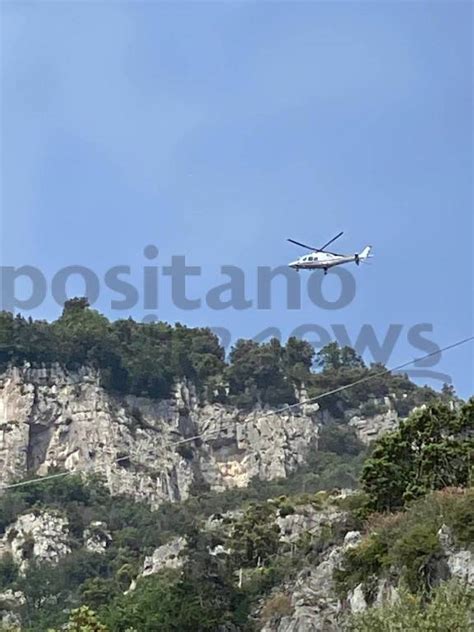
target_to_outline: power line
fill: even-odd
[[[80,473],[91,473],[95,471],[101,472],[96,468],[92,468],[89,470],[70,470],[33,479],[30,479],[15,483],[11,484],[5,485],[0,486],[0,491],[2,490],[23,487],[33,484],[46,481],[64,477],[67,476]],[[115,464],[120,462],[124,460],[128,460],[130,456],[123,456],[117,459],[114,459],[113,463]]]
[[[406,367],[460,346],[474,340],[474,335],[463,339],[420,357],[412,359],[396,366],[372,373],[350,383],[325,392],[311,398],[274,410],[266,411],[259,415],[259,418],[280,414],[299,407],[316,402],[323,398],[349,389],[355,386],[392,372],[398,371]],[[11,484],[0,486],[0,490],[4,490],[26,486],[53,479],[89,471],[87,470],[71,470],[68,471]],[[168,447],[178,446],[187,443],[221,432],[223,426],[218,429],[201,433],[178,441],[168,443]],[[113,461],[114,464],[129,459],[129,456],[123,456]],[[225,427],[235,424],[235,422],[223,425]],[[167,447],[165,443],[160,447]],[[249,419],[246,423],[250,423]]]
[[[376,373],[370,374],[351,383],[326,392],[315,397],[303,401],[296,404],[288,405],[287,406],[268,413],[265,416],[269,414],[277,414],[292,408],[314,402],[327,396],[332,395],[345,390],[354,386],[389,373],[398,371],[410,365],[440,354],[446,351],[460,346],[466,343],[474,340],[474,336],[472,336],[420,357],[411,360],[394,367],[384,369]]]
[[[9,489],[21,487],[26,486],[33,483],[45,481],[62,477],[66,476],[73,473],[72,471],[63,472],[51,475],[47,475],[43,477],[35,479],[27,480],[12,484],[1,486],[0,489]]]
[[[350,383],[325,392],[316,396],[275,410],[267,411],[259,415],[260,418],[282,413],[305,405],[310,404],[330,395],[336,394],[360,384],[389,373],[398,371],[412,364],[440,354],[446,351],[462,345],[473,340],[474,336],[472,336],[417,358],[413,359],[391,368],[386,368],[378,372],[372,373]],[[176,445],[189,442],[207,435],[203,433],[175,442]],[[219,432],[217,430],[211,432]]]

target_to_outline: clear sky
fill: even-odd
[[[285,338],[301,325],[320,327],[309,339],[347,335],[353,344],[364,326],[370,326],[381,343],[392,325],[387,364],[393,365],[432,350],[432,344],[420,345],[417,334],[441,346],[473,334],[473,167],[472,80],[473,11],[471,2],[112,2],[3,2],[1,6],[2,122],[2,266],[36,265],[48,282],[48,296],[30,315],[52,319],[61,311],[50,295],[51,278],[66,265],[88,266],[100,280],[101,290],[96,306],[111,317],[158,315],[162,320],[227,328],[233,338],[255,336],[271,326]],[[355,297],[345,307],[329,310],[313,304],[304,290],[309,275],[301,273],[303,300],[300,309],[287,309],[284,280],[275,281],[271,309],[256,308],[256,267],[283,265],[303,252],[285,241],[287,237],[319,245],[341,230],[346,232],[333,248],[352,253],[372,243],[375,256],[370,265],[350,268],[356,283]],[[188,279],[188,297],[204,299],[200,308],[184,311],[171,302],[170,279],[159,274],[159,309],[146,309],[141,291],[144,265],[167,266],[172,255],[185,255],[188,265],[202,266],[202,276]],[[205,304],[206,292],[229,279],[219,271],[222,265],[238,266],[245,272],[246,292],[253,305],[245,309],[212,309]],[[450,376],[461,396],[473,393],[473,343],[447,353],[430,369]],[[104,273],[115,265],[129,265],[140,296],[135,308],[112,311],[110,301],[121,297],[104,286]],[[322,287],[328,301],[338,296],[338,277],[328,274]],[[160,250],[157,259],[147,262],[142,250],[151,243]],[[74,276],[68,286],[70,294],[82,294],[80,279]],[[442,382],[421,375],[418,380],[439,387]],[[18,285],[25,297],[30,289],[26,282]]]

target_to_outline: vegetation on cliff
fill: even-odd
[[[408,591],[402,591],[399,600],[395,603],[370,608],[365,612],[352,617],[347,627],[347,632],[398,632],[402,631],[417,632],[471,632],[474,600],[473,589],[457,581],[450,581],[434,589],[431,598],[427,601],[423,595],[413,594]]]
[[[314,451],[307,465],[288,479],[266,483],[256,480],[246,489],[230,490],[222,494],[206,492],[183,503],[162,505],[156,512],[126,497],[111,497],[99,480],[73,475],[13,489],[0,497],[0,531],[13,522],[19,514],[50,509],[62,512],[69,520],[73,550],[55,565],[30,560],[27,572],[22,576],[10,555],[4,556],[0,565],[0,588],[23,592],[24,602],[18,609],[24,629],[38,632],[62,625],[73,609],[71,628],[82,618],[92,617],[100,630],[216,630],[219,625],[234,625],[236,630],[252,630],[257,624],[252,614],[257,603],[276,587],[292,581],[301,568],[317,564],[322,553],[343,540],[344,532],[356,528],[366,533],[360,545],[348,550],[334,578],[342,598],[360,584],[369,603],[373,600],[378,580],[385,577],[414,595],[413,608],[399,620],[413,620],[414,630],[425,608],[429,616],[443,617],[444,592],[430,596],[436,577],[436,569],[444,556],[438,534],[442,526],[448,528],[457,547],[469,547],[473,542],[474,497],[465,473],[470,457],[467,449],[472,421],[473,400],[456,413],[440,403],[422,411],[432,423],[420,425],[419,411],[406,422],[411,433],[407,440],[415,453],[412,457],[420,470],[414,437],[423,436],[423,446],[429,446],[425,484],[418,488],[418,500],[401,492],[399,510],[393,514],[382,502],[379,513],[372,512],[385,493],[385,487],[398,489],[397,470],[390,466],[393,444],[401,441],[399,431],[379,440],[365,462],[361,491],[339,502],[339,509],[349,512],[343,524],[329,526],[316,537],[304,533],[291,547],[280,540],[274,518],[293,515],[301,505],[323,510],[327,495],[316,492],[327,485],[329,476],[337,484],[340,473],[360,462],[364,453],[354,454],[354,440],[327,438],[327,445],[335,445],[339,453]],[[165,571],[139,579],[135,589],[127,592],[132,581],[140,575],[144,557],[175,535],[184,535],[188,543],[181,571]],[[93,522],[105,524],[112,540],[102,553],[87,550],[84,544],[86,528]],[[211,514],[221,516],[232,510],[239,509],[227,532],[206,531],[202,525]],[[397,629],[379,626],[383,611],[391,621],[397,612],[377,610],[353,620],[353,630],[366,630],[369,620],[381,630]],[[290,611],[285,593],[272,592],[261,615],[271,618],[277,612]],[[450,471],[449,484],[457,487],[431,492],[442,485],[444,471]],[[464,616],[465,597],[459,600],[458,618]],[[375,469],[379,474],[367,484],[366,473]],[[229,552],[217,555],[211,553],[216,547]],[[455,439],[464,449],[452,448]]]
[[[343,563],[336,573],[336,581],[340,596],[344,597],[359,585],[362,585],[366,599],[370,603],[374,598],[378,580],[383,577],[390,578],[395,585],[401,583],[413,594],[427,594],[437,582],[439,571],[438,562],[444,557],[438,533],[444,524],[453,538],[453,544],[460,548],[472,546],[474,542],[474,489],[451,488],[443,491],[435,492],[408,505],[405,510],[394,513],[374,513],[369,516],[365,525],[366,536],[359,545],[347,552]]]
[[[361,479],[363,489],[369,494],[372,510],[389,510],[401,508],[406,502],[422,496],[427,492],[452,486],[467,486],[470,482],[472,473],[474,450],[474,399],[458,409],[442,403],[417,410],[406,420],[402,421],[396,431],[384,435],[378,440],[364,466]]]
[[[210,515],[221,515],[236,509],[247,510],[238,522],[232,538],[233,556],[214,568],[214,573],[222,573],[221,581],[228,587],[233,586],[229,599],[240,623],[249,615],[251,604],[286,575],[288,560],[277,555],[279,548],[272,519],[277,511],[291,513],[296,502],[319,502],[314,495],[319,490],[336,485],[355,484],[362,460],[360,456],[313,451],[309,463],[287,479],[266,482],[254,479],[248,488],[229,490],[223,493],[204,492],[182,503],[166,503],[154,512],[147,505],[122,496],[111,497],[99,478],[83,478],[77,474],[12,489],[0,496],[0,538],[20,514],[33,512],[60,511],[68,520],[71,532],[72,552],[54,565],[32,561],[25,575],[20,577],[17,566],[9,555],[4,556],[0,564],[0,590],[9,589],[23,592],[26,600],[19,610],[25,630],[41,631],[63,623],[67,615],[64,604],[73,609],[83,604],[99,612],[112,630],[127,629],[128,624],[119,624],[119,615],[129,622],[133,612],[139,611],[136,630],[146,630],[145,621],[154,621],[158,614],[147,605],[151,599],[164,599],[162,591],[167,591],[167,612],[160,611],[160,616],[169,617],[158,621],[175,620],[182,623],[180,630],[213,629],[209,628],[193,628],[190,622],[201,616],[201,598],[196,595],[195,610],[181,614],[172,610],[172,604],[182,603],[184,589],[192,596],[189,584],[183,585],[179,575],[169,573],[140,580],[137,590],[132,596],[123,595],[133,579],[140,574],[145,556],[177,535],[186,536],[191,553],[186,568],[197,577],[198,562],[206,567],[206,546],[229,545],[217,537],[207,538],[197,530]],[[84,546],[87,526],[93,522],[105,524],[112,541],[103,554],[89,551]],[[241,565],[254,569],[258,563],[263,565],[242,594],[236,589],[236,573]],[[217,579],[204,573],[194,587],[205,590],[206,580],[212,588]],[[230,615],[219,600],[215,607],[224,622]],[[267,501],[273,498],[281,498],[270,506]]]
[[[89,306],[85,298],[77,298],[66,301],[62,315],[55,322],[37,321],[7,312],[0,312],[0,372],[10,365],[21,365],[27,362],[34,367],[58,363],[73,370],[87,364],[99,370],[103,386],[113,392],[158,398],[169,397],[176,381],[185,378],[193,382],[207,399],[246,408],[257,405],[270,406],[295,403],[297,390],[304,384],[310,398],[366,377],[371,379],[348,390],[325,398],[324,405],[336,418],[342,418],[345,410],[368,405],[367,413],[385,412],[384,405],[373,402],[395,394],[394,404],[403,417],[415,406],[435,400],[438,396],[432,389],[416,387],[405,375],[384,373],[384,366],[374,364],[368,368],[353,349],[330,343],[315,356],[314,348],[307,342],[291,337],[284,346],[276,338],[264,344],[249,340],[239,340],[232,349],[227,360],[216,335],[208,328],[189,328],[179,324],[172,326],[166,323],[138,323],[131,319],[111,321]]]
[[[0,558],[0,592],[17,591],[23,595],[16,608],[24,631],[60,630],[69,619],[68,630],[94,632],[146,630],[215,631],[221,624],[232,630],[254,630],[263,622],[293,613],[288,587],[301,569],[317,565],[325,552],[342,542],[345,533],[353,528],[364,532],[361,544],[347,551],[334,578],[342,600],[360,584],[370,605],[380,577],[402,585],[400,608],[375,607],[347,622],[355,632],[395,630],[407,625],[414,630],[444,630],[447,614],[447,599],[453,600],[452,618],[462,631],[473,596],[453,586],[434,590],[435,570],[444,556],[439,537],[440,528],[447,527],[457,546],[467,548],[473,542],[474,496],[470,488],[474,421],[474,400],[462,406],[446,389],[443,395],[414,385],[404,376],[385,373],[380,365],[367,367],[353,349],[332,343],[315,355],[310,344],[291,338],[284,346],[275,340],[264,344],[239,340],[227,358],[211,330],[124,321],[110,322],[79,298],[68,302],[61,317],[51,324],[0,313],[0,369],[27,362],[36,367],[56,362],[73,369],[89,364],[99,370],[104,387],[118,394],[130,393],[156,398],[168,398],[177,379],[187,378],[196,384],[200,393],[208,399],[244,408],[292,403],[303,384],[310,398],[366,377],[371,379],[323,400],[334,421],[321,426],[318,446],[311,446],[306,463],[286,479],[267,482],[254,479],[248,487],[219,494],[196,488],[187,502],[163,505],[156,511],[123,495],[112,498],[100,479],[71,475],[9,490],[0,495],[0,538],[19,515],[56,510],[68,519],[72,551],[53,565],[35,560],[27,546],[28,567],[24,574],[10,553]],[[291,544],[282,540],[274,519],[290,517],[304,506],[322,510],[328,501],[322,490],[357,486],[360,479],[360,491],[337,502],[337,510],[348,512],[344,521],[321,530],[316,537],[307,531]],[[384,397],[389,397],[403,418],[415,406],[425,405],[368,449],[346,423],[347,413],[357,408],[368,416],[385,412]],[[177,535],[186,536],[187,546],[180,570],[167,570],[141,578],[144,558]],[[111,536],[103,551],[93,551],[85,545],[91,523]],[[223,517],[236,509],[229,531],[217,532],[204,529],[205,522],[212,514]],[[0,614],[9,608],[7,597],[0,597]]]

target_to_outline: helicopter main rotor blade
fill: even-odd
[[[313,247],[291,239],[288,239],[288,241],[301,247],[308,249],[312,251],[320,252],[326,250],[324,249],[344,234],[342,230],[339,234],[334,237],[323,246],[321,248]]]
[[[288,241],[292,243],[302,247],[308,249],[312,251],[316,251],[320,249],[313,247],[301,243],[291,239],[288,239]]]
[[[342,230],[341,232],[329,241],[319,249],[318,250],[322,251],[328,246],[344,234]]]

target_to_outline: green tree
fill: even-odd
[[[11,554],[9,553],[4,553],[0,558],[0,589],[10,586],[18,577],[18,568]]]
[[[284,368],[290,378],[299,384],[307,382],[309,377],[314,358],[314,350],[310,343],[306,341],[298,339],[294,337],[290,337],[285,345],[283,353],[283,362]]]
[[[101,617],[114,632],[124,632],[131,628],[146,632],[214,632],[222,625],[232,622],[234,617],[236,593],[226,573],[225,565],[208,551],[209,543],[202,534],[189,534],[191,539],[189,556],[185,563],[182,574],[174,572],[162,572],[139,581],[135,590],[125,595],[120,595],[112,604],[101,611]]]
[[[110,602],[116,592],[116,584],[113,579],[106,579],[99,577],[92,577],[85,580],[80,589],[83,602],[89,607],[97,609],[105,605]]]
[[[396,603],[370,608],[366,612],[349,617],[347,628],[350,632],[397,632],[401,631],[412,632],[468,632],[472,630],[472,615],[474,604],[474,593],[472,589],[451,581],[437,588],[432,599],[428,600],[422,596],[415,596],[407,592],[402,592],[401,597]]]
[[[280,544],[280,530],[274,519],[275,518],[274,509],[270,506],[266,504],[259,505],[251,504],[247,509],[244,515],[234,526],[231,538],[231,546],[234,552],[234,556],[238,565],[247,566],[254,566],[267,563],[277,552]]]
[[[275,338],[269,342],[262,344],[249,340],[238,340],[230,354],[230,364],[226,373],[232,402],[238,405],[250,407],[257,404],[279,405],[285,403],[292,403],[296,402],[295,393],[295,377],[288,369],[290,365],[300,373],[304,365],[305,357],[301,363],[301,357],[295,363],[296,345],[292,342],[288,351]],[[296,364],[300,364],[299,370]]]
[[[0,369],[5,369],[9,363],[20,365],[27,361],[33,364],[54,362],[60,358],[60,349],[56,338],[50,324],[45,321],[34,321],[30,318],[26,319],[19,314],[15,316],[8,312],[0,312]]]
[[[64,629],[68,632],[109,632],[109,629],[99,621],[95,612],[85,605],[72,611],[69,620]],[[48,632],[55,632],[53,629]]]
[[[353,427],[341,424],[331,423],[323,425],[320,431],[318,439],[318,450],[326,452],[331,452],[340,455],[357,455],[364,451],[365,447],[358,437]]]
[[[397,430],[384,436],[376,442],[369,459],[365,462],[361,478],[362,486],[371,499],[372,508],[376,510],[396,509],[402,507],[404,503],[430,491],[450,486],[467,486],[470,481],[473,447],[472,431],[474,427],[474,399],[471,399],[459,412],[442,403],[434,404],[415,412],[406,420],[402,422]]]
[[[322,348],[317,354],[316,363],[323,371],[336,371],[344,367],[347,368],[362,368],[365,366],[363,361],[353,348],[348,346],[340,347],[338,343],[334,341]]]
[[[90,309],[87,299],[83,298],[76,298],[66,301],[61,317],[53,325],[53,330],[60,340],[62,353],[68,365],[75,368],[85,364],[92,364],[98,367],[119,366],[119,359],[114,350],[112,340],[110,324],[106,317],[95,310]]]
[[[441,390],[442,397],[448,402],[455,400],[457,398],[455,389],[453,385],[452,384],[444,383]]]
[[[122,366],[125,372],[126,378],[123,382],[123,390],[138,396],[146,396],[154,398],[169,397],[175,376],[176,364],[172,362],[172,328],[164,323],[135,323],[132,319],[115,321],[112,327],[117,346],[120,351]]]

